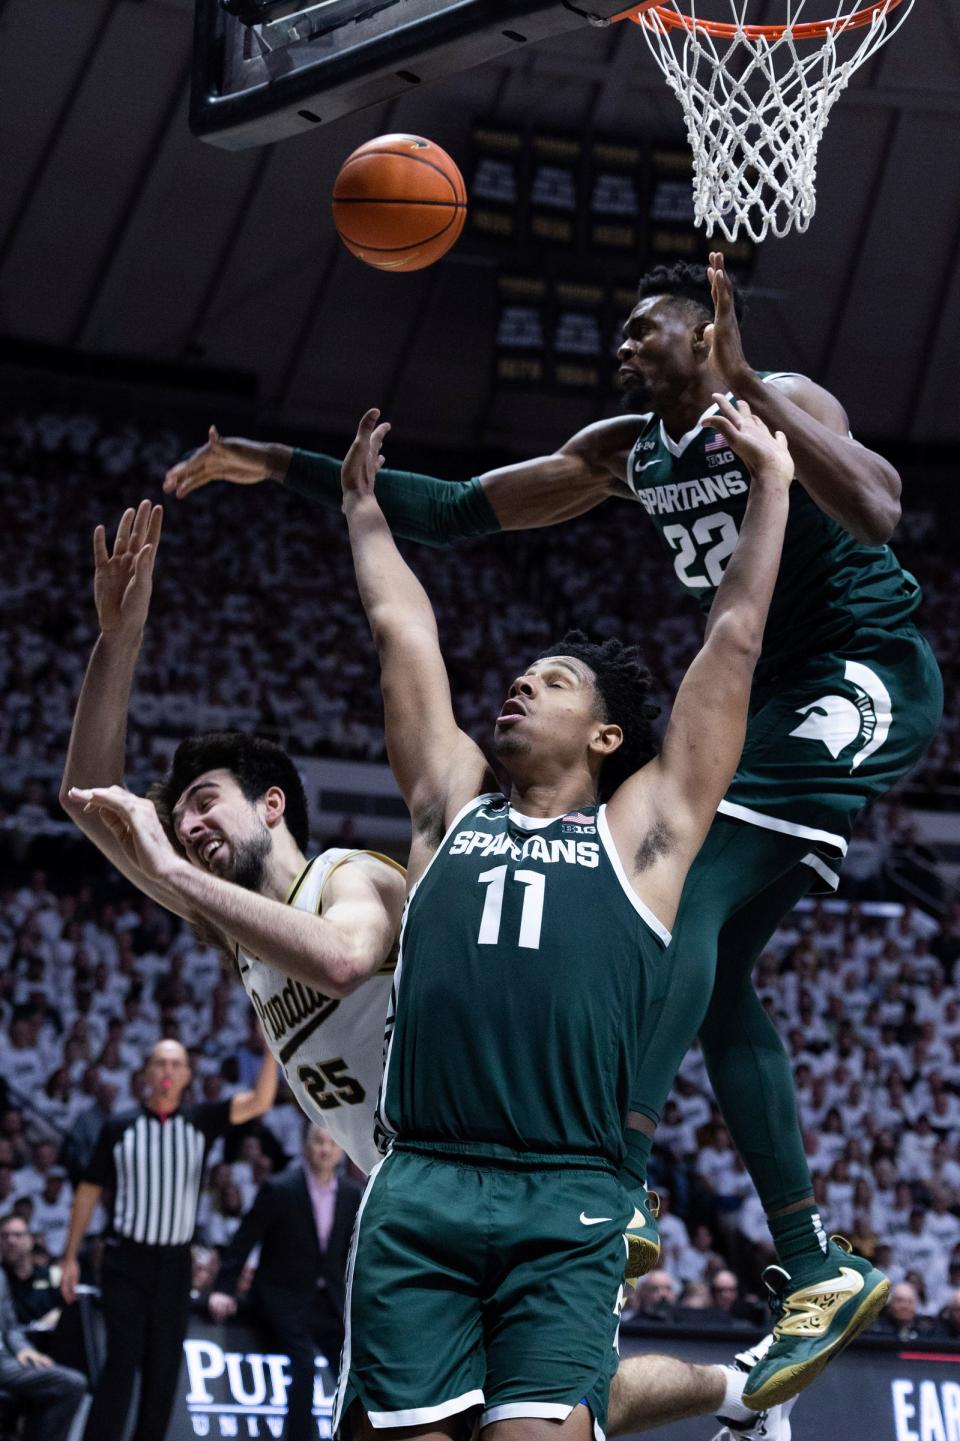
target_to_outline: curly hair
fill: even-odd
[[[268,740],[248,733],[227,731],[206,733],[186,739],[176,749],[170,770],[163,780],[151,787],[149,794],[165,827],[170,831],[173,808],[185,789],[199,776],[210,770],[225,769],[233,776],[247,800],[256,801],[273,785],[283,791],[286,801],[284,819],[295,842],[302,851],[307,847],[309,836],[308,807],[303,785],[293,761],[281,747]]]
[[[624,737],[622,745],[603,762],[598,783],[600,801],[607,800],[623,781],[656,755],[659,747],[652,723],[661,709],[648,698],[654,679],[637,645],[625,645],[617,637],[594,643],[582,630],[570,630],[556,643],[541,653],[538,660],[554,656],[571,656],[584,662],[593,671],[602,721],[620,726]]]
[[[706,267],[678,260],[673,266],[659,265],[646,272],[639,281],[637,298],[638,302],[651,296],[667,296],[686,307],[692,319],[699,321],[713,319],[714,309]],[[728,271],[733,295],[735,313],[738,321],[742,320],[744,311],[743,298]]]

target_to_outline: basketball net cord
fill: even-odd
[[[735,29],[731,37],[716,38],[696,22],[696,0],[667,0],[636,17],[651,51],[683,109],[693,159],[695,224],[704,226],[709,237],[717,226],[728,240],[735,241],[741,228],[758,244],[771,232],[778,237],[808,229],[816,204],[817,149],[834,104],[855,71],[895,33],[915,2],[879,4],[868,23],[850,27],[858,6],[837,17],[825,34],[815,41],[796,36],[807,0],[787,0],[787,20],[781,34],[770,37],[745,24],[745,12],[752,0],[730,0]]]

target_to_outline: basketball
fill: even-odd
[[[388,271],[411,271],[425,268],[440,259],[456,241],[465,223],[467,199],[463,178],[456,164],[442,148],[422,137],[405,134],[390,134],[368,141],[349,155],[336,178],[333,195],[333,220],[343,243],[354,256],[376,269]]]

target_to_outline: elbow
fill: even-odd
[[[325,993],[337,999],[345,999],[354,993],[370,975],[369,952],[359,944],[352,943],[345,946],[332,964],[328,953],[318,959],[316,970],[316,982]]]
[[[879,547],[888,544],[899,524],[902,514],[901,498],[902,486],[898,473],[891,467],[885,467],[883,476],[864,498],[864,502],[850,519],[847,527],[855,540],[866,546]]]
[[[713,629],[711,640],[724,654],[726,661],[740,669],[745,669],[752,673],[760,657],[762,646],[766,613],[761,618],[749,613],[733,613],[722,616]]]
[[[863,544],[876,547],[887,545],[895,533],[902,515],[902,508],[898,495],[888,495],[864,517],[860,534],[855,536]]]

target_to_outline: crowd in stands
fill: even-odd
[[[960,907],[937,920],[918,908],[801,908],[777,933],[760,963],[757,984],[792,1055],[807,1149],[825,1222],[892,1274],[899,1311],[931,1319],[960,1301]],[[190,1052],[195,1098],[220,1099],[252,1083],[263,1049],[255,1015],[221,955],[139,895],[37,870],[0,878],[0,1215],[20,1215],[33,1231],[40,1256],[62,1254],[74,1182],[94,1145],[101,1119],[137,1099],[140,1067],[155,1039],[177,1037]],[[154,780],[178,739],[195,730],[237,726],[274,736],[296,754],[382,759],[381,711],[372,651],[358,604],[341,520],[270,484],[252,492],[218,485],[169,509],[128,735],[133,784]],[[158,492],[163,471],[184,449],[180,436],[83,416],[21,415],[0,428],[0,481],[16,499],[0,537],[0,584],[9,628],[0,659],[0,752],[17,764],[18,785],[0,784],[0,816],[10,834],[66,825],[54,802],[72,711],[94,635],[90,540],[95,523],[114,526],[124,506]],[[484,543],[482,565],[470,550],[419,552],[417,562],[435,603],[462,724],[483,739],[509,677],[569,624],[599,635],[642,633],[665,703],[703,631],[700,613],[681,599],[642,516],[608,506],[573,526]],[[662,1266],[629,1303],[637,1315],[701,1311],[753,1321],[771,1244],[757,1197],[715,1108],[699,1052],[688,1055],[658,1132],[653,1181],[664,1194]],[[263,1180],[300,1152],[303,1119],[288,1095],[234,1149],[215,1148],[197,1229],[197,1286],[212,1286],[218,1257]],[[937,526],[921,513],[909,518],[900,550],[923,553],[924,623],[944,662],[949,698],[960,655],[960,606],[951,556],[938,550]],[[960,778],[960,711],[953,712],[913,784],[935,788]],[[895,807],[877,811],[864,832],[888,839],[909,833],[909,818]],[[636,526],[637,541],[625,555],[623,524]]]

